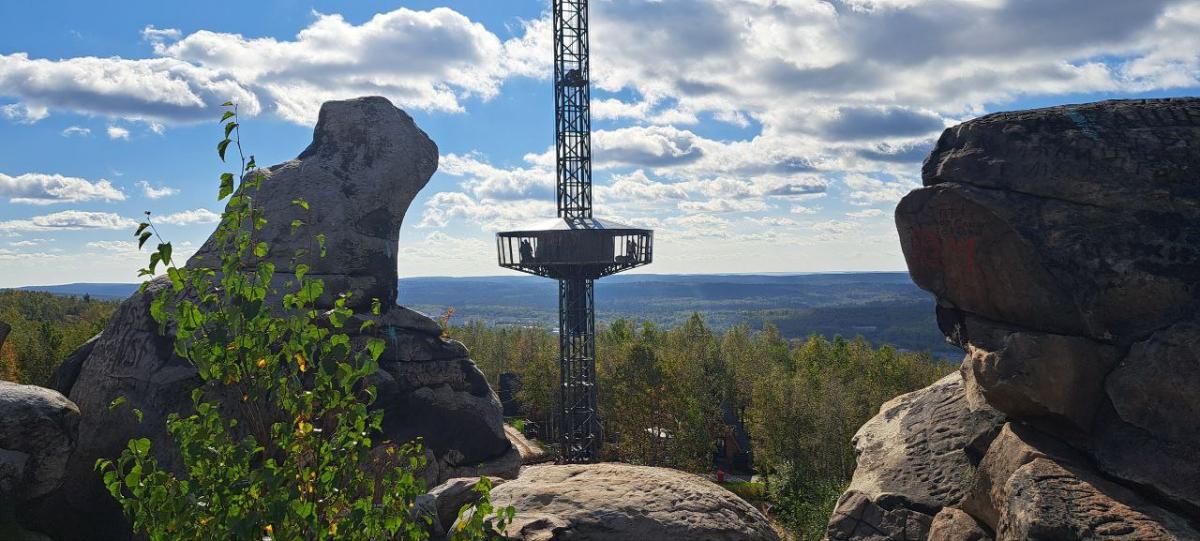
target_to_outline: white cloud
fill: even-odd
[[[479,155],[461,155],[451,154],[441,158],[439,165],[439,171],[453,176],[465,178],[463,186],[478,198],[492,200],[511,200],[535,197],[540,198],[553,197],[554,191],[555,174],[552,168],[540,166],[525,168],[500,169],[482,161]]]
[[[171,41],[178,40],[182,34],[178,29],[170,28],[159,29],[152,25],[147,25],[141,32],[143,39],[152,43],[159,44],[165,41]]]
[[[796,226],[797,222],[787,217],[781,216],[769,216],[765,217],[746,217],[745,219],[750,222],[762,227],[783,227]]]
[[[61,134],[64,137],[68,137],[75,136],[86,137],[90,135],[91,131],[89,128],[82,127],[76,126],[71,126],[61,131]]]
[[[0,107],[0,115],[10,120],[23,124],[33,124],[45,118],[49,115],[48,109],[43,106],[33,105],[26,102],[21,104],[7,104]]]
[[[137,182],[136,185],[142,188],[143,194],[146,197],[150,199],[159,199],[165,197],[176,195],[179,193],[178,189],[167,186],[161,186],[155,187],[148,182],[143,180]]]
[[[882,216],[886,213],[879,209],[864,209],[859,211],[847,212],[845,216],[853,218],[870,218]]]
[[[817,232],[816,239],[823,241],[838,241],[845,240],[852,234],[858,233],[862,227],[861,222],[838,220],[828,220],[814,223],[809,226],[813,231]]]
[[[735,199],[713,199],[706,201],[687,201],[678,203],[678,208],[683,211],[688,212],[727,213],[736,212],[757,212],[766,210],[770,208],[767,204],[760,200],[750,199],[739,200]]]
[[[35,262],[60,257],[59,255],[45,252],[24,252],[11,250],[0,248],[0,261],[8,262],[19,261],[31,261]]]
[[[555,215],[555,206],[552,200],[529,200],[502,202],[480,201],[463,192],[442,192],[436,194],[427,201],[418,228],[445,227],[455,221],[471,223],[481,226],[485,231],[497,231],[527,225],[531,222],[544,220]]]
[[[105,131],[110,139],[119,139],[128,140],[130,133],[128,129],[110,124]]]
[[[403,243],[399,249],[402,260],[409,257],[441,261],[445,260],[468,261],[479,258],[480,254],[489,254],[494,249],[494,244],[479,238],[467,238],[448,235],[440,231],[433,231],[416,243]]]
[[[152,217],[155,222],[183,226],[202,224],[210,224],[220,222],[220,214],[204,208],[196,208],[198,209],[187,210],[160,216]]]
[[[866,206],[884,203],[894,203],[912,190],[919,187],[919,182],[903,180],[886,181],[860,174],[850,174],[845,176],[844,183],[850,190],[848,196],[850,202],[856,205]]]
[[[95,241],[86,243],[86,247],[99,250],[110,253],[135,253],[139,251],[137,244],[132,241],[103,240],[105,241]]]
[[[40,216],[36,216],[26,219],[0,221],[0,231],[42,231],[96,229],[133,229],[138,224],[134,220],[122,217],[114,213],[68,210]]]
[[[122,201],[127,198],[120,189],[115,187],[107,180],[91,181],[75,177],[68,177],[57,174],[27,173],[14,177],[0,173],[0,197],[6,197],[13,203],[44,205],[60,203],[73,203],[91,201]]]
[[[326,100],[367,95],[384,95],[401,107],[429,110],[462,111],[461,99],[471,97],[492,98],[510,69],[517,69],[519,61],[508,62],[505,44],[482,25],[447,7],[421,11],[402,8],[377,15],[359,25],[349,23],[339,14],[316,14],[315,20],[289,41],[266,37],[254,37],[203,30],[188,35],[170,43],[161,42],[154,46],[158,55],[232,77],[274,105],[275,112],[288,121],[312,123],[320,104]]]
[[[790,210],[791,214],[808,215],[812,215],[817,213],[822,209],[819,207],[810,207],[799,205],[793,205]]]
[[[242,104],[242,111],[255,115],[260,109],[256,96],[228,75],[171,58],[139,59],[77,57],[60,60],[31,59],[27,53],[19,52],[0,56],[0,95],[17,97],[24,107],[36,110],[56,109],[136,120],[163,121],[192,121],[211,118],[214,107],[228,99]]]

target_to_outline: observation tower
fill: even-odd
[[[596,410],[594,281],[600,278],[651,263],[654,231],[619,224],[593,216],[590,104],[590,81],[587,0],[553,0],[557,218],[525,229],[497,233],[499,266],[557,280],[559,285],[560,399],[561,460],[566,463],[586,463],[598,460],[601,441],[600,425]]]

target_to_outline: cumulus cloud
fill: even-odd
[[[549,200],[525,200],[502,203],[481,201],[463,192],[442,192],[436,194],[427,201],[418,228],[444,227],[455,221],[475,224],[487,231],[497,231],[525,225],[554,216],[556,211],[554,202]]]
[[[530,167],[518,167],[509,169],[497,168],[488,163],[479,155],[461,155],[451,154],[441,158],[439,162],[439,171],[449,175],[464,178],[463,186],[478,198],[503,201],[516,199],[553,197],[554,192],[555,174],[552,168],[535,164]]]
[[[59,203],[74,203],[90,201],[122,201],[126,199],[126,195],[107,180],[91,181],[82,178],[62,176],[58,174],[26,173],[15,177],[0,173],[0,197],[7,197],[11,203],[17,203],[39,205],[47,205]]]
[[[103,241],[94,241],[86,243],[85,247],[111,253],[135,253],[139,251],[137,244],[132,241],[105,240]]]
[[[505,61],[505,44],[482,25],[447,7],[421,11],[404,8],[376,15],[361,25],[350,24],[339,14],[316,14],[315,21],[289,41],[201,30],[174,41],[155,44],[159,56],[232,76],[271,103],[282,118],[306,124],[314,120],[321,101],[367,94],[383,94],[402,107],[431,110],[458,111],[464,98],[476,96],[486,99],[495,95],[511,64]]]
[[[866,175],[858,174],[845,175],[844,182],[849,191],[848,198],[855,205],[867,206],[876,204],[896,202],[906,194],[919,186],[916,182],[904,180],[883,180]]]
[[[10,120],[23,124],[33,124],[47,117],[49,112],[47,107],[28,103],[22,103],[20,104],[7,104],[0,107],[0,115]]]
[[[156,222],[182,226],[216,223],[220,221],[220,214],[204,208],[198,208],[164,215],[155,217]]]
[[[146,197],[150,199],[158,199],[179,194],[179,190],[175,188],[167,186],[153,186],[148,182],[143,180],[137,182],[136,185],[142,188],[143,194]]]
[[[185,121],[211,118],[213,106],[232,99],[240,103],[246,112],[253,114],[260,110],[255,94],[227,75],[183,61],[169,58],[139,59],[80,57],[57,60],[30,58],[26,52],[0,55],[0,95],[15,97],[20,100],[23,107],[39,110],[57,109],[137,120],[164,121]]]
[[[853,218],[870,218],[882,216],[886,213],[879,209],[864,209],[859,211],[854,211],[846,213],[846,216]]]
[[[130,133],[128,129],[119,126],[109,125],[106,130],[108,137],[115,140],[118,139],[128,140]]]
[[[16,232],[21,231],[44,231],[67,230],[96,229],[131,229],[137,226],[137,222],[114,213],[70,210],[25,219],[0,221],[0,231]]]

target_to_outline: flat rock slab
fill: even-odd
[[[526,467],[518,479],[506,482],[492,490],[493,503],[498,507],[511,506],[516,507],[516,518],[506,533],[513,540],[639,540],[716,541],[779,540],[769,522],[758,510],[730,492],[698,476],[670,469],[611,463],[585,465],[547,465]]]

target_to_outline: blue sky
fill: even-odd
[[[151,209],[179,252],[198,246],[213,228],[216,178],[224,170],[214,154],[219,103],[231,98],[242,104],[245,143],[263,165],[291,159],[308,144],[317,107],[324,100],[380,93],[411,113],[441,148],[441,169],[410,209],[401,234],[401,275],[501,275],[491,251],[493,231],[553,215],[549,155],[552,133],[548,0],[354,2],[278,1],[247,3],[120,2],[0,2],[0,287],[82,281],[132,282],[143,259],[131,245],[131,221]],[[597,214],[656,228],[658,256],[647,272],[795,272],[904,269],[891,217],[897,199],[919,184],[920,161],[943,128],[988,112],[1119,97],[1195,95],[1200,87],[1200,0],[593,0]]]

